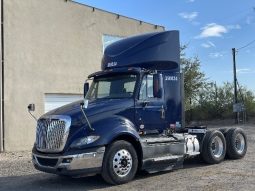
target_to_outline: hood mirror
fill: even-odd
[[[29,104],[27,108],[29,113],[35,120],[36,122],[37,120],[37,118],[31,113],[35,111],[35,104],[31,103],[33,104]]]
[[[35,104],[29,104],[28,107],[27,107],[29,112],[34,112],[35,110]]]
[[[88,99],[84,99],[84,107],[85,109],[88,108],[89,100]]]
[[[80,107],[83,115],[88,124],[90,130],[94,131],[94,130],[91,125],[89,120],[88,119],[88,118],[84,110],[85,109],[89,106],[88,105],[89,101],[88,103],[89,100],[88,99],[84,99],[84,101],[80,103]]]

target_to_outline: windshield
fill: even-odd
[[[134,91],[137,78],[137,75],[133,74],[121,74],[123,75],[119,75],[104,77],[94,79],[94,80],[88,93],[87,94],[86,99],[97,99],[104,98],[108,99],[125,98],[129,98],[133,96]]]

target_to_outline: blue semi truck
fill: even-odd
[[[184,159],[200,155],[205,162],[211,164],[220,163],[226,157],[233,159],[239,159],[245,156],[247,149],[247,142],[245,133],[239,128],[208,130],[203,126],[185,127],[183,79],[180,69],[180,48],[178,31],[166,31],[164,32],[150,33],[131,37],[115,42],[107,47],[102,60],[101,71],[89,75],[87,80],[84,84],[84,99],[56,109],[45,114],[37,120],[36,139],[32,152],[32,160],[35,168],[44,172],[62,175],[79,176],[101,174],[105,181],[111,184],[122,184],[132,180],[140,169],[150,173],[182,168]],[[28,108],[30,112],[34,110],[34,105],[30,104]]]

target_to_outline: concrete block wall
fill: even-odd
[[[35,139],[35,129],[36,123],[27,112],[27,105],[34,102],[36,106],[35,116],[40,116],[44,111],[44,97],[45,93],[54,93],[73,94],[82,93],[83,84],[88,74],[100,70],[101,60],[103,53],[102,36],[106,34],[120,36],[128,36],[146,32],[163,31],[163,27],[153,25],[129,18],[93,8],[70,1],[62,0],[4,0],[4,49],[5,53],[4,70],[4,129],[4,145],[6,151],[28,150],[31,149]]]

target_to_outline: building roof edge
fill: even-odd
[[[127,16],[112,12],[105,10],[95,7],[82,3],[77,2],[73,0],[69,0],[69,2],[83,6],[87,7],[100,11],[114,15],[120,16],[125,18],[140,22],[154,26],[161,27],[165,32],[165,26],[160,25],[151,23],[149,22],[144,21],[137,19]]]

